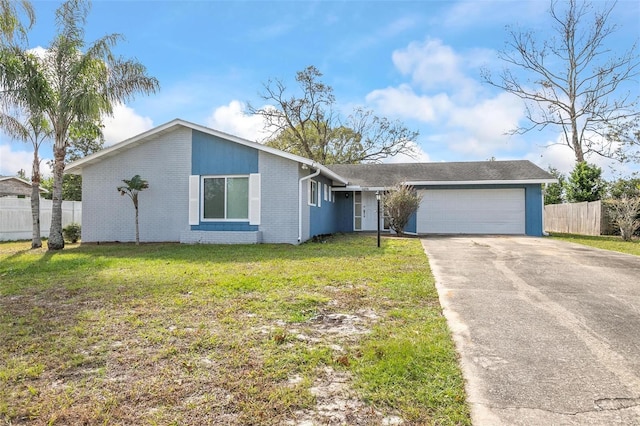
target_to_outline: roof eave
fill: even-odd
[[[558,183],[558,179],[544,179],[528,179],[506,180],[480,180],[458,181],[407,181],[403,184],[414,186],[427,186],[450,185],[493,185],[500,184],[498,185],[513,184],[544,184]]]
[[[249,147],[300,163],[316,169],[320,169],[321,173],[335,181],[339,182],[346,185],[349,181],[324,166],[312,160],[293,154],[288,153],[262,144],[248,140],[180,119],[174,119],[174,120],[149,130],[138,135],[116,144],[69,164],[65,171],[71,174],[82,174],[82,167],[95,163],[101,157],[108,156],[113,153],[128,146],[134,146],[138,143],[142,142],[147,138],[161,133],[177,126],[181,126],[225,139]]]

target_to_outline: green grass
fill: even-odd
[[[562,234],[552,233],[553,238],[585,245],[602,249],[640,256],[640,240],[636,239],[629,241],[623,241],[620,236],[587,236],[568,234]]]
[[[318,424],[326,423],[318,408],[326,397],[358,402],[358,407],[344,423],[379,424],[386,415],[400,416],[408,424],[469,425],[470,420],[455,350],[438,302],[433,278],[418,239],[384,239],[382,248],[377,249],[374,236],[334,236],[324,244],[224,246],[164,244],[84,246],[72,245],[57,253],[29,249],[29,242],[0,243],[0,422],[44,424],[273,424],[312,419]],[[346,383],[344,390],[325,396],[317,392],[335,382]]]

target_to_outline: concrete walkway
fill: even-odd
[[[544,238],[467,236],[463,237],[428,237],[422,241],[435,277],[441,302],[459,351],[474,425],[640,425],[640,257],[620,254]]]

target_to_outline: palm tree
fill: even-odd
[[[53,201],[52,219],[48,243],[49,250],[57,250],[65,247],[62,232],[62,188],[66,151],[70,144],[69,131],[73,124],[98,122],[102,116],[113,114],[113,105],[130,100],[136,93],[141,92],[146,94],[155,93],[159,88],[158,80],[147,75],[146,68],[135,59],[126,59],[114,56],[111,50],[123,36],[116,34],[109,34],[86,46],[84,39],[84,26],[91,5],[85,0],[68,0],[56,10],[56,19],[59,32],[42,58],[43,68],[43,85],[40,91],[41,108],[52,124],[54,135]]]
[[[17,38],[22,41],[26,40],[26,35],[28,31],[35,22],[35,12],[29,0],[0,0],[0,42],[4,45],[13,45]],[[26,26],[20,21],[20,8],[24,13],[28,21]]]
[[[40,186],[41,180],[39,150],[41,144],[52,136],[53,132],[49,123],[41,114],[32,115],[27,118],[25,123],[14,117],[8,114],[0,113],[0,127],[15,138],[26,142],[30,142],[34,151],[32,164],[31,185],[32,235],[32,241],[31,248],[33,249],[42,247],[40,223]]]
[[[122,180],[127,186],[121,186],[117,188],[122,196],[127,195],[130,197],[134,205],[135,211],[136,244],[139,245],[139,241],[138,202],[138,193],[143,190],[149,188],[148,182],[140,177],[140,175],[136,175],[130,180]]]
[[[0,101],[0,128],[15,139],[31,142],[34,151],[31,180],[32,186],[31,206],[32,210],[32,249],[42,247],[40,232],[40,161],[38,153],[42,142],[52,136],[52,130],[50,124],[39,108],[40,104],[38,92],[42,86],[41,70],[36,56],[23,50],[19,45],[1,45],[0,50],[0,85],[3,89]]]

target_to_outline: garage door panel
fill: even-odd
[[[503,189],[425,190],[420,191],[423,198],[417,216],[417,232],[422,233],[453,233],[476,234],[525,234],[525,202],[524,189],[520,188]]]

